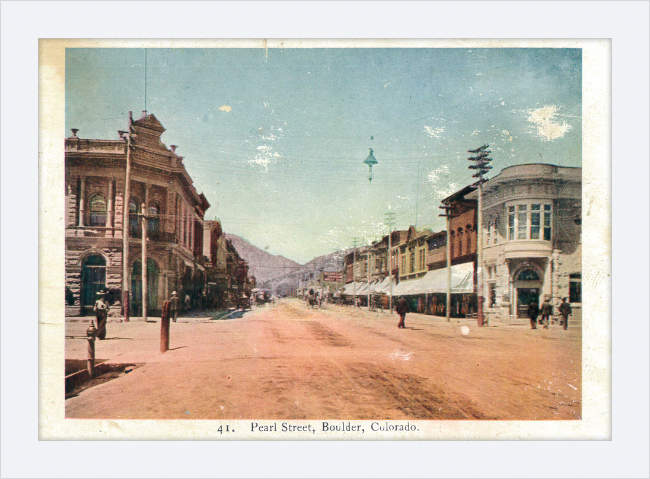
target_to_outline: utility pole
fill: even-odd
[[[126,133],[127,148],[126,155],[125,187],[123,205],[123,245],[122,264],[123,268],[122,275],[122,311],[125,323],[129,321],[130,304],[129,287],[129,270],[128,266],[129,252],[129,233],[130,217],[129,213],[130,201],[130,187],[131,165],[131,144],[132,140],[135,136],[132,123],[132,111],[128,112],[128,131],[122,133]]]
[[[417,231],[418,214],[419,196],[420,175],[420,161],[418,161],[418,173],[417,177],[416,194],[416,199],[415,220],[415,227]]]
[[[393,272],[392,261],[392,226],[395,224],[394,221],[395,212],[388,212],[384,214],[386,215],[385,224],[389,227],[388,244],[388,263],[390,284],[389,305],[389,312],[393,311],[392,310],[393,290],[393,280],[392,276]]]
[[[450,323],[451,305],[451,246],[450,241],[451,219],[459,215],[451,214],[452,206],[445,205],[440,207],[441,209],[445,210],[445,214],[438,215],[442,217],[446,217],[447,221],[446,242],[447,275],[446,307],[445,309],[446,321]]]
[[[491,152],[487,144],[473,150],[467,151],[475,155],[467,159],[474,162],[469,168],[477,171],[472,177],[478,178],[477,184],[478,186],[478,209],[477,213],[478,217],[477,224],[478,233],[477,238],[477,255],[478,273],[477,318],[478,326],[484,326],[484,318],[483,305],[484,301],[483,292],[483,235],[482,218],[483,214],[482,201],[482,184],[488,180],[483,175],[489,172],[492,167],[489,163],[493,160],[488,156]]]
[[[353,257],[353,288],[354,304],[355,308],[357,306],[356,287],[356,257],[357,243],[359,239],[358,237],[353,237],[352,240],[353,244],[352,247],[354,248]]]
[[[148,318],[148,294],[147,281],[148,277],[147,264],[147,215],[146,204],[142,203],[142,212],[141,216],[142,220],[142,257],[141,262],[142,284],[142,308],[143,320],[146,322]],[[145,195],[148,196],[148,190]]]
[[[371,298],[370,289],[371,264],[372,255],[371,250],[372,249],[368,249],[367,256],[366,254],[367,260],[367,285],[368,289],[367,296],[367,301],[368,311],[370,311],[370,302]]]

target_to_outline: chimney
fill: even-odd
[[[79,129],[73,128],[71,130],[73,134],[72,134],[71,138],[78,138],[77,135],[77,131],[78,133]]]
[[[143,110],[142,113],[142,117],[140,118],[145,118],[147,115],[147,110]]]
[[[170,145],[170,147],[173,153],[174,151],[174,154],[178,146],[176,145]]]

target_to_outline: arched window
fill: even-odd
[[[531,269],[527,269],[522,271],[517,275],[516,281],[538,281],[540,280],[539,276],[536,271],[535,271]]]
[[[141,238],[141,223],[139,215],[141,210],[140,201],[135,197],[131,197],[129,204],[129,218],[130,236],[134,238]]]
[[[159,216],[161,211],[159,205],[154,202],[150,202],[148,209],[148,235],[150,239],[157,240],[160,234],[160,220]]]
[[[498,217],[494,217],[492,225],[493,229],[493,243],[496,244],[498,243]]]
[[[458,254],[460,257],[463,253],[463,228],[458,228],[458,232],[457,236],[458,240]]]
[[[90,217],[89,226],[106,226],[107,207],[107,203],[106,198],[100,194],[96,194],[91,197],[90,202]]]

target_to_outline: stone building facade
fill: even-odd
[[[581,168],[573,168],[544,164],[527,164],[505,168],[496,176],[484,184],[483,206],[484,290],[486,313],[522,317],[526,317],[528,305],[534,298],[541,303],[546,297],[553,302],[555,314],[562,298],[568,297],[577,318],[581,313],[581,277],[582,265],[581,242]],[[468,199],[477,199],[477,191],[467,194]]]
[[[204,196],[197,192],[174,145],[169,148],[160,140],[165,129],[154,115],[143,112],[142,117],[134,121],[129,115],[129,128],[132,134],[131,153],[130,198],[126,209],[125,197],[127,146],[126,132],[119,131],[114,140],[84,139],[77,136],[78,129],[73,129],[73,135],[65,140],[65,154],[66,316],[83,315],[91,312],[99,289],[111,291],[112,314],[120,314],[123,267],[123,225],[127,220],[129,233],[128,276],[131,315],[138,315],[142,307],[141,265],[143,226],[141,212],[146,211],[148,308],[154,314],[175,289],[180,295],[200,296],[205,280],[203,261],[203,217],[210,205]]]

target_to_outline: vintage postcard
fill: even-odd
[[[611,380],[609,296],[596,293],[608,290],[611,262],[609,176],[609,42],[596,40],[353,40],[40,40],[41,207],[41,247],[47,244],[54,254],[41,257],[42,311],[40,321],[40,438],[45,439],[382,440],[408,439],[609,439]]]

